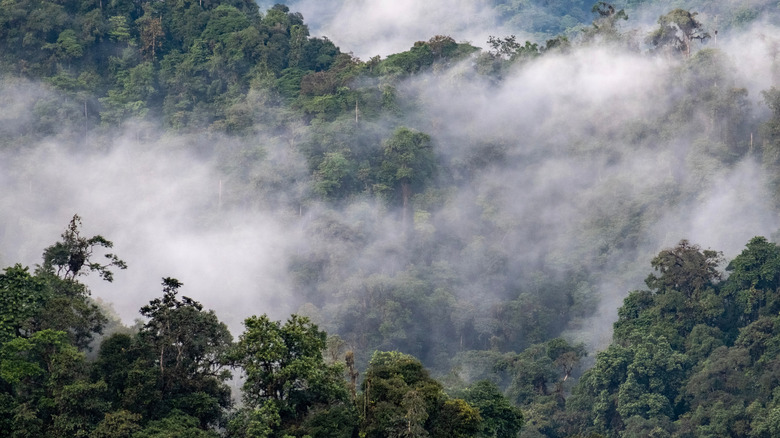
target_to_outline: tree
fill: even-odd
[[[482,420],[480,436],[502,438],[515,438],[523,425],[523,414],[520,408],[512,405],[509,401],[500,391],[496,384],[490,381],[484,380],[472,384],[459,394],[463,399],[478,410]]]
[[[410,50],[388,56],[381,64],[381,69],[384,74],[390,76],[402,76],[416,73],[429,66],[434,62],[434,55],[429,45],[422,41],[417,41]]]
[[[422,184],[434,175],[435,163],[431,139],[427,134],[404,127],[398,127],[384,145],[384,159],[381,166],[381,171],[389,186],[395,189],[400,189],[400,195],[402,207],[402,218],[405,224],[411,224],[411,210],[409,204],[413,188]]]
[[[106,318],[95,304],[89,299],[90,292],[86,285],[77,281],[77,277],[86,275],[91,272],[97,272],[102,279],[109,282],[113,281],[113,268],[126,269],[126,263],[113,253],[104,254],[105,262],[95,260],[96,250],[100,248],[111,249],[114,243],[99,235],[88,238],[81,236],[81,218],[75,214],[62,235],[62,240],[45,249],[43,255],[43,263],[36,270],[35,275],[46,283],[47,290],[43,306],[35,317],[30,319],[25,330],[32,332],[45,329],[61,330],[67,332],[76,346],[81,349],[88,349],[94,333],[101,333]]]
[[[542,344],[537,344],[531,346],[516,356],[511,369],[514,375],[507,391],[508,395],[512,401],[521,406],[529,405],[537,397],[550,395],[558,378],[558,372],[546,345]]]
[[[474,436],[482,427],[482,419],[477,410],[462,399],[449,399],[442,390],[442,385],[430,376],[428,372],[415,357],[402,353],[376,351],[373,355],[361,387],[363,396],[359,398],[359,408],[362,419],[361,434],[367,437],[383,437],[387,436],[410,437],[431,436],[437,438],[467,436]]]
[[[14,409],[0,414],[12,414],[12,427],[3,431],[12,436],[65,436],[84,437],[101,419],[110,406],[105,400],[106,384],[101,382],[91,383],[86,380],[84,355],[70,343],[68,333],[47,329],[33,333],[29,338],[19,337],[0,345],[0,388],[7,389],[13,399]]]
[[[780,309],[780,301],[777,297],[777,292],[780,287],[780,247],[763,237],[754,237],[748,243],[743,251],[729,263],[725,270],[730,274],[723,288],[724,297],[736,305],[738,311],[728,317],[737,321],[723,321],[729,323],[729,328],[733,329],[737,326],[743,326],[750,322],[755,321],[760,316],[776,315]]]
[[[702,250],[698,245],[692,244],[686,240],[681,240],[676,247],[662,251],[651,261],[651,265],[660,275],[650,274],[645,281],[648,287],[657,293],[664,293],[671,290],[682,292],[689,298],[696,298],[706,288],[712,286],[721,279],[721,275],[717,268],[722,261],[722,253],[711,250]]]
[[[750,421],[746,408],[759,392],[770,393],[777,375],[776,371],[765,372],[761,367],[773,368],[778,349],[773,339],[778,332],[771,297],[763,301],[755,289],[774,290],[778,281],[777,266],[778,248],[763,238],[753,238],[743,252],[726,268],[733,273],[725,282],[719,282],[721,275],[717,267],[722,259],[720,252],[702,249],[684,240],[674,248],[661,251],[651,262],[656,272],[648,276],[646,283],[650,290],[631,292],[618,312],[619,318],[614,327],[614,340],[607,350],[598,354],[594,367],[585,373],[567,404],[569,418],[579,422],[582,432],[608,433],[615,436],[668,436],[676,431],[681,436],[746,436]],[[743,325],[752,318],[739,318],[742,293],[759,299],[747,308],[749,315],[760,315],[764,305],[770,305],[768,313],[749,326]],[[750,364],[764,362],[752,369]]]
[[[511,35],[503,38],[493,36],[489,36],[488,43],[491,47],[490,54],[499,59],[506,59],[512,61],[522,58],[531,58],[537,56],[539,53],[537,44],[527,41],[524,45],[518,42],[515,35]]]
[[[122,15],[108,17],[109,19],[110,29],[108,33],[111,39],[120,42],[128,42],[132,41],[132,36],[130,32],[130,28],[126,16]]]
[[[220,435],[215,431],[211,430],[202,430],[199,426],[198,419],[178,412],[159,420],[151,421],[145,428],[133,434],[133,438],[166,438],[170,437],[203,438],[219,438]]]
[[[101,120],[104,124],[117,125],[131,118],[144,118],[149,110],[149,100],[157,93],[156,82],[156,70],[152,62],[146,62],[132,66],[127,65],[116,68],[115,75],[116,85],[108,91],[107,96],[98,99],[103,107],[100,113]],[[129,63],[130,59],[122,59],[118,63]]]
[[[141,427],[138,423],[141,416],[126,410],[120,410],[112,413],[107,413],[103,419],[96,427],[89,436],[89,438],[132,438],[133,434],[139,431]]]
[[[659,17],[658,21],[659,27],[648,36],[648,42],[657,48],[666,48],[680,52],[686,57],[690,57],[692,44],[694,40],[698,40],[703,41],[710,37],[709,33],[705,32],[702,24],[695,18],[698,13],[678,8],[671,11],[665,15]]]
[[[151,17],[151,11],[147,10],[145,15],[137,20],[136,23],[139,26],[141,43],[140,50],[149,60],[156,60],[156,50],[161,47],[165,34],[163,30],[161,17]]]
[[[571,345],[565,340],[561,338],[556,338],[547,342],[547,354],[549,358],[553,360],[553,364],[560,370],[560,373],[563,377],[562,382],[566,382],[571,377],[574,370],[582,358],[586,356],[587,354],[584,344]]]
[[[149,320],[139,332],[139,337],[155,354],[154,366],[158,369],[159,388],[169,409],[174,406],[200,421],[201,427],[216,423],[221,418],[223,409],[230,405],[229,390],[224,383],[231,375],[224,369],[227,359],[226,355],[233,339],[226,325],[220,322],[213,311],[204,311],[201,304],[186,296],[179,300],[176,296],[182,283],[172,278],[163,278],[163,297],[154,299],[139,312]]]
[[[617,395],[617,411],[625,421],[636,414],[644,418],[650,418],[663,415],[670,418],[674,416],[673,405],[683,383],[685,374],[687,357],[673,350],[666,339],[649,337],[643,343],[633,347],[634,355],[632,363],[628,366],[626,379],[621,383]]]
[[[415,390],[410,390],[404,394],[400,404],[403,413],[403,419],[390,434],[392,436],[415,438],[428,436],[424,427],[424,423],[428,419],[429,415],[425,406],[425,402]]]
[[[353,173],[354,164],[341,152],[327,152],[319,166],[315,174],[317,181],[315,184],[315,191],[326,199],[336,199],[341,198],[349,187],[341,187],[349,183],[349,177]]]
[[[41,310],[46,300],[48,291],[46,284],[42,279],[32,276],[27,268],[18,264],[12,267],[6,268],[0,276],[0,345],[16,337],[24,335],[30,319],[36,316]]]
[[[81,57],[84,52],[84,50],[81,44],[79,44],[75,31],[71,29],[66,29],[60,33],[56,43],[43,44],[42,49],[47,50],[51,50],[57,59],[65,60],[69,60]]]
[[[81,236],[80,229],[82,225],[81,219],[78,215],[74,215],[62,236],[62,241],[58,242],[44,250],[41,269],[46,272],[51,272],[67,280],[73,280],[78,276],[86,275],[90,272],[97,272],[105,281],[113,282],[113,273],[109,268],[114,267],[126,270],[127,264],[112,253],[103,254],[108,263],[100,263],[93,259],[94,251],[98,248],[105,248],[109,249],[113,247],[113,243],[98,235],[88,238]],[[89,271],[81,271],[85,267]]]
[[[592,8],[592,12],[598,15],[594,20],[591,27],[584,29],[584,39],[587,41],[595,40],[599,42],[610,43],[617,43],[621,42],[625,39],[624,35],[620,32],[619,25],[620,20],[628,20],[628,16],[623,9],[616,10],[613,4],[603,1],[598,1]]]
[[[127,416],[120,413],[123,409],[137,416],[137,420],[152,417],[154,413],[164,411],[162,391],[159,386],[159,370],[155,366],[154,360],[156,355],[149,346],[140,342],[137,336],[121,333],[115,333],[102,341],[96,358],[91,367],[91,373],[93,381],[103,381],[107,386],[108,394],[106,398],[112,405],[114,412],[117,416],[116,421],[123,421],[128,420]],[[112,419],[109,424],[113,423]]]
[[[322,354],[326,347],[326,334],[307,318],[293,314],[283,326],[280,321],[272,321],[265,315],[248,317],[244,323],[246,328],[231,354],[231,362],[242,369],[246,379],[243,386],[244,412],[231,422],[231,428],[238,431],[239,436],[250,436],[249,428],[259,427],[273,432],[301,426],[305,420],[323,410],[333,409],[337,411],[349,401],[349,397],[341,365],[326,365]],[[356,426],[350,416],[339,417],[348,423],[339,425],[344,430]]]

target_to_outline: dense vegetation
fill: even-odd
[[[525,418],[524,436],[775,436],[780,430],[776,395],[780,304],[780,247],[758,236],[725,268],[729,278],[723,280],[722,254],[683,241],[652,259],[653,273],[646,278],[647,289],[631,292],[620,309],[612,345],[596,356],[595,365],[584,373],[567,398],[585,350],[558,338],[529,347],[519,354],[490,351],[461,353],[453,360],[458,375],[466,377],[470,384],[452,374],[441,382],[433,379],[419,360],[405,353],[375,351],[363,374],[357,371],[354,354],[339,337],[329,337],[307,318],[293,315],[283,324],[262,315],[249,317],[237,343],[213,311],[205,311],[200,303],[178,293],[183,284],[172,278],[163,279],[163,295],[140,309],[146,321],[133,330],[122,329],[103,339],[95,357],[87,361],[90,343],[109,323],[78,277],[94,272],[110,282],[115,268],[125,269],[125,263],[114,254],[105,253],[105,263],[99,261],[100,249],[113,247],[103,236],[82,237],[79,216],[74,217],[59,241],[45,250],[43,262],[33,273],[18,264],[0,274],[2,337],[0,349],[0,424],[13,436],[149,437],[154,436],[397,436],[517,436]],[[234,407],[227,381],[233,369],[243,375],[242,403]]]
[[[172,278],[163,279],[163,295],[140,309],[146,323],[130,332],[119,331],[102,340],[96,357],[87,363],[84,352],[95,335],[103,332],[107,319],[89,297],[89,291],[76,277],[95,272],[111,282],[114,267],[125,269],[125,263],[114,254],[105,254],[108,263],[102,265],[95,250],[113,245],[101,236],[81,237],[79,216],[75,216],[60,241],[45,250],[43,263],[33,273],[17,264],[0,274],[2,331],[0,378],[0,423],[8,436],[87,436],[91,437],[218,436],[217,430],[236,437],[281,436],[352,436],[359,431],[364,436],[427,434],[440,437],[492,436],[497,429],[515,435],[522,424],[522,413],[510,405],[495,385],[486,381],[465,390],[464,399],[450,397],[415,357],[395,352],[375,352],[366,370],[359,393],[353,352],[343,356],[337,338],[328,339],[308,318],[292,315],[283,325],[263,315],[246,318],[245,330],[234,344],[227,328],[212,311],[205,311],[200,303],[178,293],[183,284]],[[234,409],[229,387],[230,369],[239,369],[244,377],[241,407]],[[348,369],[350,384],[344,378]]]
[[[35,269],[13,264],[0,275],[0,428],[18,436],[395,436],[775,436],[780,430],[775,388],[780,248],[763,237],[753,238],[741,254],[725,264],[721,254],[684,241],[654,257],[647,249],[653,227],[670,213],[694,204],[723,174],[755,161],[767,176],[772,212],[780,205],[780,91],[771,86],[752,96],[727,51],[701,44],[715,37],[714,28],[702,18],[720,13],[720,34],[777,14],[763,4],[679,9],[663,2],[597,3],[594,7],[577,2],[493,2],[504,23],[541,35],[536,43],[509,36],[491,36],[485,50],[440,34],[387,58],[356,59],[325,38],[312,38],[302,16],[279,4],[262,13],[254,2],[235,1],[95,2],[6,1],[0,9],[0,66],[4,98],[18,111],[2,112],[0,150],[9,157],[22,157],[37,144],[52,142],[67,153],[84,158],[113,148],[118,133],[164,151],[185,147],[218,169],[228,187],[217,209],[194,212],[194,223],[218,221],[218,210],[272,211],[295,224],[305,237],[284,259],[300,309],[282,324],[255,310],[236,341],[215,313],[179,293],[183,283],[165,277],[161,296],[139,309],[144,319],[132,328],[123,327],[93,301],[81,277],[91,272],[108,281],[126,264],[114,254],[98,260],[113,243],[100,236],[83,238],[77,216]],[[630,293],[620,308],[611,344],[590,359],[584,344],[605,282],[628,286],[638,274],[634,260],[651,260],[654,271],[646,280],[647,289]],[[642,66],[647,88],[607,89],[568,92],[565,78],[549,74],[579,56],[586,60],[577,69],[604,61]],[[631,11],[668,6],[648,33],[629,27]],[[501,99],[513,92],[539,114],[528,115]],[[230,370],[243,377],[242,390],[230,396]],[[653,159],[657,166],[646,172],[633,158]],[[558,80],[546,96],[529,92]],[[17,98],[17,90],[38,90]]]

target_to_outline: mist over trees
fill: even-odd
[[[52,2],[14,0],[0,10],[0,184],[0,247],[2,306],[2,423],[17,436],[165,436],[175,431],[196,436],[521,436],[773,436],[777,430],[774,394],[775,238],[780,200],[778,165],[777,12],[771,3],[677,2],[488,2],[461,6],[486,37],[470,41],[438,29],[396,52],[360,59],[339,43],[340,34],[316,37],[296,7],[314,8],[308,1],[259,7],[253,2]],[[366,4],[340,1],[313,21],[326,30]],[[231,371],[243,378],[241,391],[228,385]],[[361,24],[362,39],[377,35]]]

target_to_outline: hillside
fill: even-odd
[[[92,2],[8,1],[0,12],[0,179],[6,189],[0,200],[0,261],[4,265],[2,421],[18,434],[105,436],[113,421],[128,425],[124,436],[150,436],[170,426],[229,436],[351,436],[353,431],[383,437],[406,421],[406,434],[511,436],[520,428],[520,436],[646,436],[773,436],[774,251],[780,204],[780,148],[776,10],[767,1],[747,5],[651,1],[588,5],[573,2],[477,2],[473,24],[497,31],[479,42],[436,31],[397,53],[360,59],[334,37],[315,36],[296,7],[313,8],[307,1],[264,7],[251,2]],[[90,230],[109,236],[129,268],[111,275],[111,286],[98,281],[105,264],[80,265],[71,247],[49,247],[76,212]],[[274,363],[252,348],[275,332],[307,359],[273,378]],[[334,2],[331,10],[312,19],[319,29],[338,28],[338,17],[361,2]],[[226,369],[245,375],[244,409],[232,409]],[[390,380],[399,373],[405,376],[373,396],[366,376]],[[106,241],[102,237],[78,247],[86,258]],[[486,403],[499,406],[506,418],[489,417]],[[78,411],[72,400],[91,399],[89,411]],[[182,284],[191,298],[175,297]],[[205,336],[183,342],[186,332]],[[169,334],[171,324],[189,328]]]

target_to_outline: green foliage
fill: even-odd
[[[79,43],[75,31],[71,29],[66,29],[60,33],[56,43],[45,44],[41,47],[45,50],[51,50],[56,58],[59,59],[67,60],[81,57],[84,52],[83,48]]]
[[[87,275],[88,271],[82,271],[83,267],[92,272],[96,272],[105,280],[109,282],[113,281],[113,273],[109,268],[114,267],[121,269],[126,269],[126,263],[110,252],[104,255],[108,262],[104,264],[94,261],[92,257],[96,248],[113,248],[113,243],[98,235],[89,238],[81,237],[80,227],[82,226],[81,219],[78,215],[74,215],[62,236],[62,241],[58,242],[44,250],[43,257],[42,271],[56,274],[66,280],[73,280],[78,276]]]
[[[348,396],[341,365],[329,365],[325,363],[322,354],[326,347],[326,334],[318,329],[308,318],[292,315],[284,325],[270,320],[266,315],[251,317],[245,320],[246,329],[230,354],[232,362],[243,370],[246,377],[243,387],[243,396],[246,408],[230,424],[229,428],[241,436],[252,436],[257,432],[261,436],[295,430],[306,425],[325,431],[347,430],[355,427],[354,418],[344,406]],[[325,412],[333,412],[333,421],[344,422],[336,425],[322,424]]]
[[[35,317],[42,308],[47,297],[47,290],[45,282],[41,279],[33,276],[29,273],[29,269],[18,264],[12,267],[6,268],[0,276],[0,344],[22,335],[30,319]]]
[[[357,412],[352,404],[339,403],[328,406],[322,406],[312,409],[307,415],[301,426],[301,430],[312,437],[347,438],[353,437],[357,428],[358,420]]]
[[[530,436],[565,436],[566,421],[563,414],[566,399],[580,374],[581,361],[586,355],[584,344],[573,345],[561,338],[555,338],[545,343],[532,345],[520,352],[499,354],[495,352],[475,351],[458,354],[453,362],[455,366],[453,371],[467,382],[478,381],[472,385],[453,393],[479,408],[484,421],[481,436],[515,436],[523,423],[523,434]],[[498,387],[505,389],[503,395]]]
[[[419,73],[434,65],[439,65],[461,60],[478,49],[468,44],[458,44],[450,36],[437,35],[426,41],[417,41],[410,50],[390,55],[379,63],[376,69],[377,73],[392,78],[398,78]]]
[[[231,414],[226,430],[230,436],[379,436],[431,436],[435,437],[516,436],[523,425],[523,435],[566,436],[587,434],[672,436],[695,435],[726,436],[771,436],[780,350],[780,321],[769,299],[747,303],[738,297],[746,290],[774,291],[778,281],[777,246],[758,236],[728,265],[729,278],[718,283],[720,254],[683,241],[677,247],[662,251],[651,263],[656,272],[647,278],[649,290],[632,292],[619,312],[615,343],[597,355],[595,366],[586,372],[566,399],[585,352],[583,345],[573,345],[559,337],[515,353],[472,352],[473,360],[488,359],[478,366],[494,369],[493,379],[507,385],[507,399],[493,382],[481,381],[447,395],[418,359],[400,352],[374,352],[352,406],[341,364],[327,365],[322,353],[327,349],[326,335],[306,318],[293,315],[284,325],[265,316],[246,319],[246,331],[227,356],[231,341],[225,326],[193,299],[176,297],[182,284],[171,277],[163,280],[163,295],[140,310],[149,320],[137,335],[115,334],[104,341],[88,376],[85,361],[65,332],[47,329],[26,333],[12,331],[0,347],[0,419],[14,435],[109,437],[182,436],[218,436],[211,428],[219,423],[229,404],[221,367],[228,361],[245,371],[244,406]],[[1,278],[8,295],[34,299],[48,285],[17,265],[7,269]],[[732,336],[713,323],[732,323],[739,336]],[[40,308],[33,303],[26,309],[30,315]],[[720,297],[720,305],[710,306],[711,297]],[[687,318],[674,317],[684,311]]]
[[[126,410],[118,410],[120,411],[106,413],[104,417],[90,434],[88,438],[130,438],[142,427],[137,423],[140,419],[140,415],[132,413]]]
[[[421,185],[428,179],[433,177],[435,170],[435,163],[431,139],[427,134],[404,127],[398,127],[384,144],[384,158],[381,165],[381,180],[387,187],[395,192],[400,200],[403,207],[403,214],[405,218],[410,215],[409,204],[414,189],[419,190]]]
[[[16,408],[2,413],[13,415],[13,427],[8,431],[13,436],[85,436],[92,427],[99,422],[109,405],[105,400],[105,383],[90,383],[84,380],[83,371],[85,367],[84,355],[71,345],[67,333],[47,329],[36,332],[27,338],[16,338],[0,345],[0,382],[8,387],[8,394],[12,396]]]
[[[754,237],[746,246],[745,250],[730,262],[726,269],[730,274],[724,289],[725,293],[729,299],[734,300],[738,310],[730,317],[739,319],[730,323],[742,325],[747,322],[756,320],[760,316],[777,314],[780,309],[780,303],[777,302],[776,293],[780,285],[780,248],[775,244],[762,237]]]
[[[483,418],[478,408],[473,406],[463,399],[450,399],[445,401],[438,414],[435,422],[432,427],[431,436],[446,437],[456,437],[460,438],[473,437],[482,430]]]
[[[346,180],[352,173],[352,167],[354,166],[341,152],[328,152],[318,167],[317,176],[319,180],[314,189],[326,199],[337,197],[342,193],[342,186],[348,184]]]
[[[109,23],[110,29],[108,33],[111,39],[120,42],[127,42],[131,40],[131,35],[128,21],[126,16],[118,15],[109,17]]]
[[[213,44],[215,42],[223,42],[229,37],[231,33],[240,31],[250,26],[250,19],[235,7],[225,4],[221,4],[212,10],[205,28],[200,35],[202,39]]]
[[[181,413],[174,413],[174,414],[159,420],[152,421],[143,429],[133,434],[133,438],[210,438],[216,438],[220,436],[216,431],[203,430],[198,427],[198,419]]]
[[[24,1],[19,10],[7,9],[0,26],[7,31],[4,62],[25,66],[22,75],[32,71],[46,78],[60,76],[65,72],[76,77],[86,73],[103,80],[68,87],[72,91],[90,91],[100,103],[100,120],[107,125],[119,125],[133,119],[149,119],[162,115],[167,126],[205,128],[214,122],[223,120],[226,103],[239,98],[256,76],[280,76],[283,70],[292,67],[302,69],[297,82],[282,88],[292,90],[292,97],[297,97],[301,75],[311,72],[327,70],[340,55],[339,49],[326,38],[311,38],[301,16],[284,7],[275,8],[262,17],[254,2],[238,1],[225,3],[208,1],[169,3],[148,3],[116,2],[104,5],[97,1],[77,7],[73,4],[66,8],[45,0]],[[35,59],[25,59],[27,50],[35,50]],[[38,21],[46,16],[45,25]]]
[[[114,278],[110,267],[125,268],[125,263],[114,254],[106,254],[107,263],[101,263],[94,260],[92,255],[97,247],[111,248],[112,243],[101,236],[86,238],[80,236],[80,217],[74,216],[63,235],[62,240],[44,250],[42,265],[37,268],[34,275],[20,265],[8,268],[0,276],[0,343],[13,340],[18,337],[28,338],[37,332],[49,329],[56,331],[66,332],[74,344],[81,349],[87,349],[95,333],[100,333],[107,319],[89,298],[89,291],[85,285],[77,281],[76,277],[95,271],[108,282]]]
[[[417,72],[433,63],[434,57],[433,53],[429,46],[422,42],[417,42],[409,51],[391,55],[381,64],[383,70],[386,74],[397,75],[412,74]]]
[[[658,295],[671,291],[678,291],[684,293],[686,297],[691,298],[696,297],[702,293],[704,289],[711,286],[721,278],[717,268],[722,259],[722,255],[716,251],[708,250],[702,251],[699,246],[690,244],[687,240],[682,240],[675,248],[663,251],[651,261],[651,265],[660,275],[650,274],[646,280],[647,286]]]
[[[677,8],[662,16],[658,20],[659,27],[648,36],[647,41],[658,49],[666,49],[676,51],[687,57],[691,56],[691,47],[694,40],[699,40],[703,41],[711,37],[709,34],[703,30],[703,25],[695,18],[698,13]]]
[[[495,383],[483,380],[472,384],[460,393],[464,400],[477,409],[483,420],[480,435],[486,437],[507,438],[516,437],[523,424],[523,415],[521,410],[513,405],[509,401],[500,391]]]
[[[615,343],[597,356],[595,366],[584,374],[567,406],[570,419],[586,413],[579,421],[581,430],[613,435],[650,434],[660,436],[750,436],[751,423],[769,428],[758,416],[774,398],[775,366],[779,352],[776,305],[770,297],[777,287],[777,246],[762,237],[755,237],[746,245],[746,249],[728,265],[729,278],[721,282],[718,267],[721,257],[718,252],[702,250],[684,241],[674,249],[662,251],[651,263],[659,273],[650,275],[646,283],[653,291],[635,291],[626,299],[615,324]],[[591,421],[595,427],[584,426]]]
[[[524,58],[532,58],[538,55],[539,53],[537,44],[526,41],[524,45],[517,42],[515,35],[510,35],[509,37],[499,38],[490,35],[488,42],[492,49],[490,52],[494,57],[511,61],[515,61]]]
[[[116,70],[116,88],[109,90],[107,97],[99,99],[104,108],[100,114],[103,123],[109,125],[118,125],[131,118],[144,118],[149,110],[148,100],[152,98],[156,90],[156,81],[154,68],[151,63],[143,63],[131,67],[119,66]],[[114,59],[118,63],[126,63],[127,59],[120,60]]]
[[[274,431],[281,423],[281,419],[277,405],[271,400],[266,400],[262,405],[253,408],[249,407],[245,407],[235,412],[228,424],[228,431],[230,436],[241,437],[254,437],[267,438],[273,436]]]
[[[583,30],[583,38],[586,43],[595,41],[600,44],[630,45],[630,36],[621,32],[620,24],[620,20],[627,21],[628,16],[624,9],[617,10],[613,4],[602,1],[597,1],[592,8],[592,12],[597,15],[591,26]]]
[[[49,330],[44,330],[35,333],[29,338],[16,338],[4,343],[2,349],[3,363],[0,374],[0,378],[13,385],[34,377],[41,376],[47,371],[51,371],[49,367],[55,365],[51,355],[58,354],[63,347],[70,353],[72,346],[68,345],[66,333]],[[48,346],[54,347],[55,351],[49,351]]]
[[[358,398],[358,409],[361,414],[361,434],[367,437],[394,436],[431,436],[436,437],[459,436],[472,436],[482,429],[482,418],[477,410],[462,399],[450,399],[446,397],[439,382],[430,377],[429,373],[415,357],[403,353],[375,351],[361,384],[362,396]]]
[[[157,378],[157,386],[169,409],[176,408],[199,420],[201,425],[217,424],[223,414],[222,409],[230,405],[229,391],[223,382],[231,375],[222,369],[227,360],[226,355],[233,339],[226,326],[218,320],[213,311],[204,312],[201,304],[187,297],[179,300],[176,296],[182,284],[173,278],[164,278],[163,283],[163,297],[155,299],[141,309],[141,314],[150,319],[139,331],[139,339],[153,355]]]

